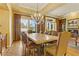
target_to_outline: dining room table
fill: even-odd
[[[44,45],[50,42],[52,42],[58,40],[59,37],[57,36],[50,35],[38,33],[29,33],[31,34],[27,34],[28,38],[30,38],[31,41],[40,47],[39,49],[38,47],[39,55],[41,55],[40,51],[41,52],[43,53],[41,54],[44,54],[43,50],[44,52]],[[40,48],[41,48],[41,49],[40,50]]]

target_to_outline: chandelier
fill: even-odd
[[[32,15],[31,14],[31,18],[37,22],[38,25],[40,23],[43,22],[43,17],[44,17],[38,10],[38,2],[37,4],[37,8],[36,12]]]

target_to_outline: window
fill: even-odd
[[[36,30],[36,22],[37,21],[26,18],[26,16],[21,16],[21,31],[25,31],[30,30],[33,32],[37,31]]]
[[[51,21],[47,21],[47,25],[48,31],[51,31],[53,27]]]
[[[21,22],[21,27],[24,28],[28,28],[28,20],[22,19]]]
[[[51,30],[56,31],[56,19],[47,19],[45,25],[47,31],[53,31]]]
[[[23,16],[21,18],[21,31],[27,31],[28,27],[28,19]]]
[[[34,20],[30,20],[30,26],[33,32],[37,31],[36,30],[36,21]]]

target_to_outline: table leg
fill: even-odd
[[[37,48],[38,54],[38,56],[43,56],[44,54],[44,44],[40,44],[42,45],[39,45],[38,50]]]

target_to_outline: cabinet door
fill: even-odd
[[[21,27],[20,24],[21,16],[17,14],[15,14],[14,17],[15,22],[14,26],[15,30],[15,40],[20,40],[20,31]]]

